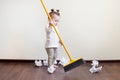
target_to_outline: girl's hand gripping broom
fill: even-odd
[[[69,52],[66,47],[62,39],[55,26],[54,23],[52,24],[54,31],[55,29],[55,32],[57,35],[63,46],[63,47],[67,54],[70,60],[69,64],[64,65],[63,68],[64,66],[64,71],[66,72],[80,65],[85,63],[85,62],[82,58],[76,59],[78,60],[73,60],[70,54],[69,53]],[[47,9],[43,1],[44,0],[40,0],[41,3],[47,15],[50,20],[51,22],[52,20],[52,19],[49,14]]]

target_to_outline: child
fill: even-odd
[[[54,63],[56,59],[57,55],[57,50],[59,46],[60,41],[59,40],[59,39],[54,30],[52,24],[55,23],[53,24],[57,27],[60,17],[60,15],[59,10],[56,10],[56,11],[53,9],[51,9],[51,12],[49,14],[52,19],[52,23],[49,19],[48,17],[49,24],[46,26],[46,44],[45,45],[46,51],[48,55],[48,66],[47,70],[49,73],[53,73],[57,67]]]

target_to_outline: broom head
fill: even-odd
[[[65,72],[66,72],[81,65],[85,63],[85,61],[81,58],[79,59],[70,61],[70,63],[66,65],[63,66]]]

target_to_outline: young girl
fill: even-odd
[[[56,29],[60,18],[60,15],[59,10],[56,10],[56,11],[53,9],[51,9],[51,12],[49,14],[52,19],[52,22],[49,20],[49,17],[48,19],[49,23],[46,27],[46,44],[45,45],[46,51],[48,55],[48,66],[47,70],[49,73],[53,73],[57,67],[54,63],[57,57],[57,50],[59,46],[60,41],[59,40],[59,39],[56,34],[53,28],[52,24],[53,24],[53,22],[56,27]]]

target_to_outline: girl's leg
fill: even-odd
[[[48,66],[49,68],[52,64],[53,66],[53,61],[54,49],[52,48],[46,48],[46,49],[48,56]]]
[[[56,68],[55,69],[53,61],[54,53],[54,49],[52,48],[46,48],[46,49],[48,56],[48,66],[47,71],[50,73],[54,73],[54,72]]]
[[[52,63],[54,64],[56,59],[57,59],[58,51],[57,47],[56,49],[55,47],[54,50],[53,61]],[[53,66],[56,68],[59,66],[55,65]]]

